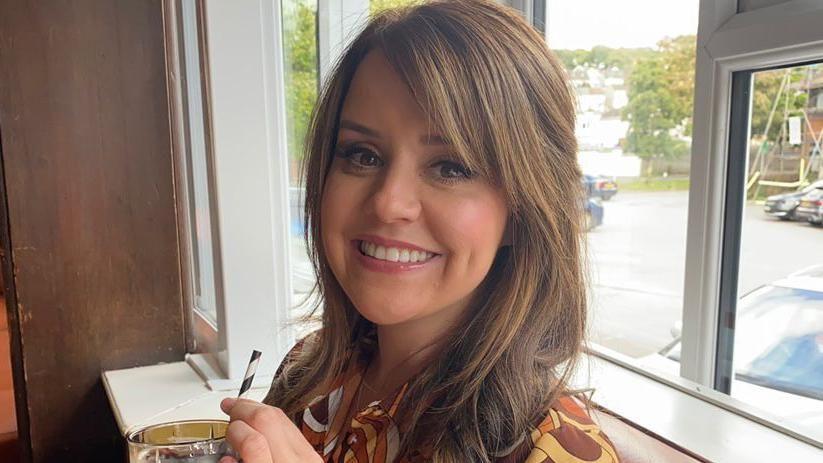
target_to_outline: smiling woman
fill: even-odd
[[[562,68],[541,37],[517,13],[490,1],[457,0],[425,3],[376,15],[343,55],[319,99],[307,139],[305,220],[307,240],[322,303],[322,328],[300,342],[281,365],[263,406],[240,401],[223,405],[232,418],[228,436],[246,462],[328,461],[386,462],[393,461],[480,462],[618,461],[613,447],[566,385],[584,341],[586,292],[582,247],[582,195],[574,134],[574,102]]]

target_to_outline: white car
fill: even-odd
[[[743,296],[739,301],[734,344],[734,377],[731,388],[732,397],[762,409],[789,422],[799,424],[809,429],[819,439],[823,439],[823,265],[817,265],[792,274],[785,278],[760,287]],[[679,335],[673,342],[655,354],[641,359],[642,364],[673,375],[679,375],[681,344]]]

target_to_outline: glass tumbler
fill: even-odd
[[[129,463],[167,463],[176,462],[199,463],[218,463],[221,457],[228,455],[237,458],[237,454],[232,450],[225,439],[225,435],[229,422],[217,420],[193,420],[164,423],[148,426],[129,433],[127,437],[129,457]]]

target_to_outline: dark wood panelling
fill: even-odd
[[[26,408],[33,461],[116,461],[123,458],[122,443],[100,381],[100,370],[180,360],[185,352],[184,320],[181,297],[163,37],[163,10],[161,1],[38,1],[0,0],[0,122],[14,280],[7,285],[15,291],[22,350],[22,367],[25,380]]]

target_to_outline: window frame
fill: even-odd
[[[288,160],[286,156],[286,137],[280,3],[261,0],[250,2],[223,2],[219,0],[197,1],[201,74],[210,175],[214,248],[217,321],[216,326],[194,308],[192,259],[188,188],[185,147],[185,82],[170,82],[170,104],[175,134],[175,163],[181,240],[184,305],[190,325],[189,352],[203,352],[203,357],[191,361],[206,376],[210,387],[234,387],[243,377],[250,352],[256,348],[267,356],[258,368],[258,378],[271,377],[282,357],[294,343],[294,327],[290,324],[291,286],[289,249]],[[182,45],[181,4],[176,3],[170,14],[178,30],[172,40]],[[179,47],[170,46],[170,79],[180,75]],[[247,59],[249,54],[258,56],[259,60]],[[239,54],[236,50],[247,50],[248,54]]]
[[[742,13],[725,14],[736,11],[734,0],[702,0],[698,39],[692,158],[692,181],[690,187],[683,325],[683,347],[680,374],[685,378],[710,387],[715,384],[718,330],[720,321],[722,253],[730,247],[740,247],[740,235],[723,239],[726,217],[727,180],[730,174],[745,175],[745,165],[730,171],[730,123],[732,119],[732,85],[734,72],[759,70],[808,62],[823,57],[823,30],[808,26],[823,19],[823,5],[807,0],[797,0]]]
[[[719,365],[719,354],[730,353],[728,329],[720,329],[723,317],[734,316],[737,299],[736,273],[739,262],[741,207],[738,198],[729,198],[734,185],[745,181],[746,165],[732,165],[732,110],[740,97],[733,99],[733,76],[771,68],[817,61],[823,56],[823,29],[813,26],[823,21],[823,5],[813,0],[796,0],[738,13],[736,0],[701,0],[697,38],[695,88],[683,307],[683,322],[680,379],[649,371],[635,362],[595,345],[592,349],[593,354],[659,382],[680,384],[680,389],[782,433],[822,449],[823,443],[807,435],[801,427],[782,422],[768,413],[718,393],[713,388],[724,381],[717,373],[730,368],[730,364]]]

